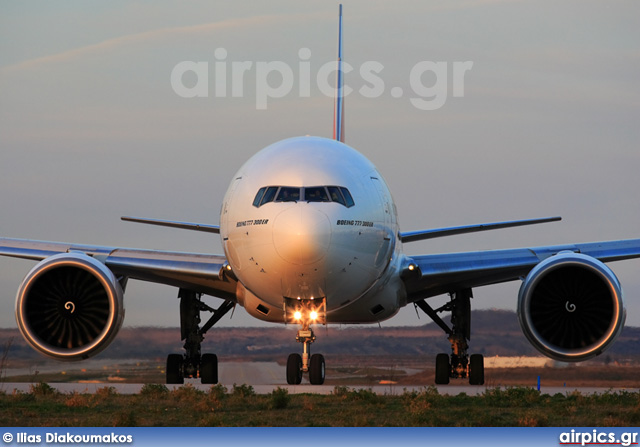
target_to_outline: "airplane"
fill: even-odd
[[[195,378],[206,384],[218,383],[218,360],[216,354],[200,352],[205,333],[238,304],[254,317],[267,322],[297,325],[296,341],[302,345],[302,353],[290,353],[286,363],[287,384],[300,384],[305,373],[313,386],[325,383],[325,360],[322,354],[310,352],[318,325],[376,323],[391,318],[403,307],[414,304],[443,330],[451,344],[451,352],[436,355],[435,384],[448,384],[451,379],[467,379],[472,386],[484,384],[484,360],[481,354],[469,354],[472,289],[510,281],[521,281],[516,308],[524,335],[539,352],[553,359],[566,362],[584,361],[604,352],[616,340],[624,325],[626,313],[620,282],[606,263],[640,257],[640,239],[525,248],[411,256],[403,254],[404,243],[469,233],[559,221],[559,217],[510,221],[406,232],[400,230],[396,207],[388,187],[379,171],[364,155],[345,144],[342,63],[342,6],[339,7],[337,77],[332,138],[309,136],[294,137],[271,144],[255,154],[234,175],[222,203],[219,225],[204,224],[124,216],[122,220],[216,234],[221,238],[224,254],[199,254],[18,239],[0,238],[0,255],[37,261],[18,288],[15,307],[17,326],[28,343],[43,355],[62,361],[84,360],[101,352],[114,340],[124,320],[124,294],[129,279],[161,283],[179,288],[181,338],[184,342],[184,353],[167,356],[166,383],[179,384]],[[428,299],[442,295],[450,297],[444,305],[434,309]],[[451,313],[449,325],[439,314]],[[200,317],[203,313],[211,314],[203,325]]]

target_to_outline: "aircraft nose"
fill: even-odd
[[[308,265],[319,261],[327,254],[331,239],[331,228],[327,215],[305,203],[299,203],[280,213],[276,218],[273,228],[273,238],[275,249],[282,259],[290,263],[298,265]]]

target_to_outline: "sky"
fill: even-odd
[[[104,1],[18,2],[0,1],[0,236],[141,248],[223,253],[216,235],[120,222],[123,215],[218,224],[221,200],[235,171],[253,154],[275,141],[298,135],[332,136],[333,97],[326,95],[326,67],[335,67],[338,3],[323,1]],[[445,2],[353,0],[344,3],[344,60],[353,68],[344,78],[352,92],[346,98],[346,142],[369,158],[383,174],[394,195],[402,231],[561,215],[562,222],[405,244],[407,254],[421,254],[533,246],[640,237],[639,175],[640,107],[640,3],[633,1],[450,0]],[[130,281],[125,296],[126,326],[178,326],[177,289]],[[629,324],[640,326],[640,260],[610,264],[625,289]],[[34,262],[0,258],[0,299],[6,309],[13,309],[16,290]],[[518,283],[474,289],[473,309],[516,309]],[[424,324],[411,305],[383,326]],[[219,326],[264,325],[238,309]],[[16,327],[13,311],[0,312],[0,327]],[[185,63],[200,70],[180,72]]]

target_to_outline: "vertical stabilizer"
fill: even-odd
[[[343,51],[342,12],[342,4],[339,4],[339,11],[338,42],[337,68],[336,75],[336,93],[334,107],[333,139],[344,142],[344,109],[343,86],[343,69],[342,65]]]

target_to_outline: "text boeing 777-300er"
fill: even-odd
[[[483,356],[467,354],[470,331],[470,302],[472,288],[521,279],[517,313],[525,336],[541,353],[560,361],[582,361],[602,353],[620,334],[626,317],[620,281],[604,263],[640,257],[640,240],[631,240],[463,253],[411,256],[403,254],[403,244],[430,238],[553,221],[559,217],[409,232],[400,232],[394,201],[384,180],[372,162],[344,143],[343,99],[339,93],[335,100],[334,139],[315,137],[290,138],[270,145],[249,159],[233,178],[222,204],[219,226],[133,218],[122,219],[221,234],[225,255],[208,255],[0,238],[0,254],[39,261],[20,284],[16,301],[16,319],[23,336],[37,351],[59,360],[83,360],[100,352],[114,339],[124,319],[123,294],[129,278],[179,287],[181,332],[186,353],[168,355],[166,374],[167,383],[182,383],[185,378],[200,378],[203,383],[218,383],[217,356],[200,352],[204,334],[238,303],[259,320],[300,325],[295,339],[302,344],[302,352],[289,355],[286,374],[288,384],[299,384],[306,371],[312,384],[324,383],[325,361],[321,354],[310,355],[310,344],[315,341],[314,325],[378,322],[392,317],[401,307],[414,303],[445,331],[453,352],[436,356],[436,384],[446,384],[452,378],[468,378],[471,384],[484,383]],[[340,13],[336,91],[342,91],[342,17]],[[445,294],[451,296],[447,304],[435,310],[426,299]],[[215,309],[201,301],[204,294],[223,300]],[[200,313],[211,312],[211,318],[201,327]],[[447,324],[438,314],[451,311],[451,324]]]

